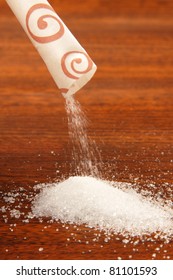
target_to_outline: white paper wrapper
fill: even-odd
[[[27,34],[38,51],[59,89],[65,97],[75,93],[87,83],[95,73],[97,67],[96,66],[86,52],[72,34],[57,14],[46,0],[6,0]]]

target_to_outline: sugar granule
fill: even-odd
[[[113,186],[110,182],[86,176],[76,176],[59,183],[43,185],[43,187],[33,202],[32,211],[35,217],[50,217],[51,219],[65,223],[84,224],[90,227],[125,235],[136,236],[149,235],[147,234],[158,233],[162,236],[172,236],[173,230],[173,223],[172,219],[173,215],[173,210],[166,206],[162,206],[150,199],[147,199],[138,194],[134,191],[122,190],[118,188],[118,183]]]
[[[40,251],[38,252],[41,252],[45,249],[42,248],[37,249]]]

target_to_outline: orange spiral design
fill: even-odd
[[[79,79],[80,75],[88,72],[92,69],[93,63],[91,59],[86,53],[78,51],[69,51],[71,52],[67,52],[62,58],[61,63],[62,69],[65,75],[70,78],[75,79]],[[83,61],[84,58],[87,62],[87,67],[83,70],[77,70],[76,68],[76,64],[78,64],[82,65]],[[70,58],[69,67],[67,67],[67,58]],[[70,66],[70,70],[69,68]],[[71,58],[70,57],[71,55]]]
[[[26,16],[26,26],[29,33],[32,38],[36,41],[40,43],[48,43],[57,40],[63,36],[64,32],[64,27],[61,21],[60,21],[52,7],[46,4],[36,4],[30,8]],[[55,20],[58,24],[59,25],[59,29],[58,32],[52,35],[44,36],[45,37],[37,36],[34,34],[32,32],[29,25],[29,20],[32,13],[39,9],[44,9],[48,10],[52,12],[53,11],[55,15],[48,14],[40,16],[37,21],[37,25],[40,30],[42,30],[48,28],[48,24],[46,20],[46,19],[51,18]]]

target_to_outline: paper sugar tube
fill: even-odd
[[[75,93],[89,81],[94,74],[97,68],[89,56],[53,9],[49,3],[45,0],[6,0],[6,1],[12,10],[30,39],[42,58],[46,65],[55,82],[63,95],[66,97]]]

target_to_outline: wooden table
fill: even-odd
[[[102,171],[102,177],[124,182],[136,182],[141,189],[154,189],[155,194],[160,192],[163,197],[172,199],[173,169],[173,4],[172,0],[120,1],[93,0],[83,1],[76,0],[74,7],[70,1],[49,1],[97,64],[98,70],[94,77],[76,96],[83,107],[90,122],[88,133],[97,143],[102,155],[103,164]],[[1,36],[0,45],[0,103],[1,107],[0,126],[1,133],[0,144],[0,182],[1,196],[0,207],[7,206],[12,210],[21,202],[20,210],[26,214],[30,209],[29,196],[33,194],[33,186],[38,183],[49,182],[66,178],[75,173],[74,167],[70,167],[72,162],[64,100],[54,83],[41,59],[27,38],[19,24],[5,3],[1,1],[0,32]],[[49,224],[45,218],[42,223],[35,219],[28,221],[22,217],[18,218],[11,217],[8,211],[0,214],[0,259],[116,259],[120,257],[124,259],[173,259],[173,243],[165,244],[157,251],[162,242],[139,242],[135,247],[132,243],[124,244],[121,237],[113,236],[109,242],[105,242],[102,233],[99,239],[95,240],[98,235],[96,231],[83,226],[75,228],[71,226],[55,223]],[[14,203],[5,202],[4,198],[9,194],[19,194]]]

